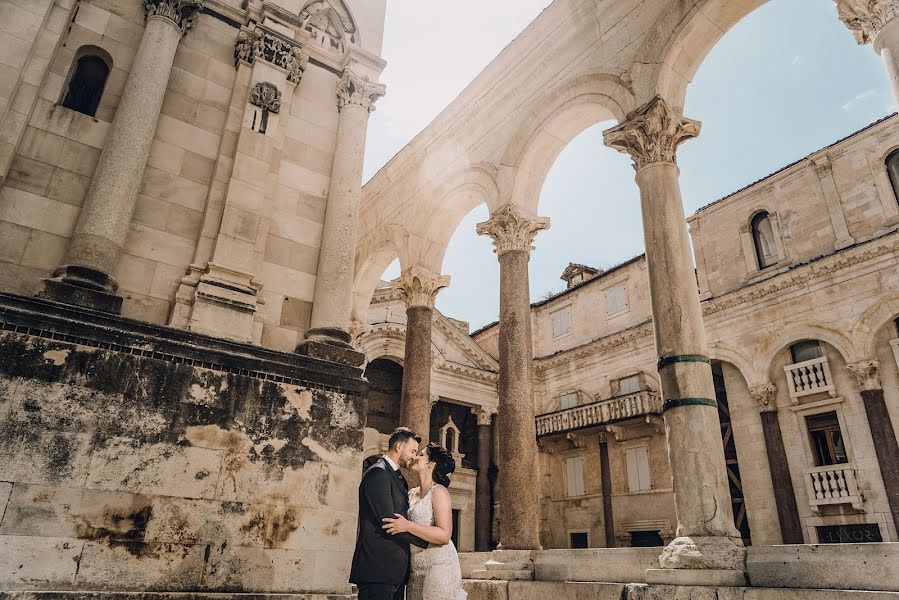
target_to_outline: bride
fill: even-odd
[[[418,474],[421,485],[409,491],[410,506],[407,519],[398,514],[393,518],[385,518],[383,528],[392,535],[408,532],[430,543],[427,548],[412,547],[410,575],[406,590],[406,600],[465,600],[467,593],[463,590],[459,560],[455,547],[451,540],[452,528],[451,497],[446,487],[450,484],[449,475],[455,470],[455,461],[447,450],[432,441],[421,450],[411,468]]]

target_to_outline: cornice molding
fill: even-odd
[[[535,359],[534,364],[535,372],[543,373],[549,369],[568,364],[573,361],[603,353],[614,348],[646,338],[651,338],[653,334],[652,320],[648,320],[631,328],[590,342],[586,344],[545,357]]]

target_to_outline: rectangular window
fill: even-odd
[[[829,412],[822,414],[806,417],[806,421],[816,466],[821,466],[848,463],[848,458],[836,412]]]
[[[648,449],[645,445],[640,447],[630,448],[626,450],[626,457],[628,480],[628,487],[630,492],[646,491],[651,489],[650,475],[648,455]]]
[[[625,395],[635,393],[640,391],[640,379],[639,375],[635,375],[624,378],[618,380],[618,395]]]
[[[584,549],[589,548],[589,541],[587,532],[569,532],[570,548],[573,549]]]
[[[823,357],[820,343],[816,340],[805,340],[794,344],[790,346],[791,357],[793,361],[792,365]]]
[[[566,459],[566,472],[567,496],[572,497],[583,496],[585,493],[584,466],[584,457],[575,457]]]
[[[553,333],[553,338],[557,338],[565,335],[569,333],[571,329],[571,320],[570,307],[568,307],[551,314]]]
[[[576,407],[578,403],[578,399],[576,391],[571,393],[567,393],[560,396],[560,410]]]
[[[628,306],[627,292],[626,285],[620,286],[606,290],[607,304],[607,314],[612,315],[627,310]]]

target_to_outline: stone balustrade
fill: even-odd
[[[538,416],[536,420],[537,437],[610,423],[651,414],[661,414],[662,404],[662,399],[656,392],[644,390],[636,393],[595,402]]]
[[[837,395],[835,389],[827,357],[821,357],[806,361],[789,365],[784,368],[789,389],[790,398],[795,405],[799,397],[812,394],[825,392],[833,396]]]
[[[806,485],[809,502],[813,510],[817,513],[822,505],[849,504],[859,510],[863,510],[863,499],[859,491],[856,479],[854,467],[849,463],[834,465],[827,465],[806,469],[805,474]]]

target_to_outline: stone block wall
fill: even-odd
[[[356,489],[361,474],[363,401],[367,388],[357,369],[266,350],[21,297],[0,295],[0,590],[64,590],[295,593],[348,593],[347,579],[356,527]]]

